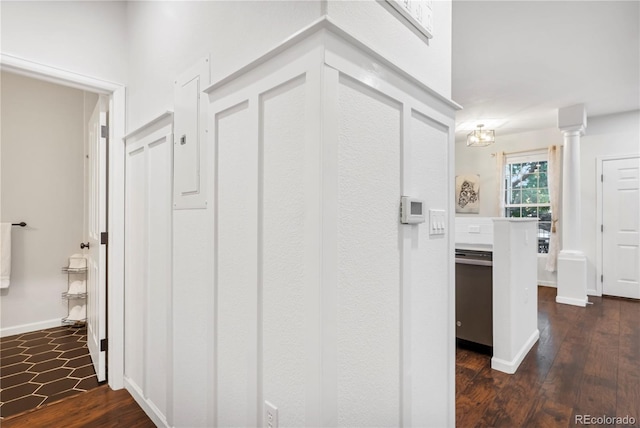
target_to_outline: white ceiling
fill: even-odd
[[[460,141],[479,123],[485,124],[485,128],[496,129],[496,139],[501,135],[557,126],[557,109],[576,104],[585,103],[588,117],[640,109],[640,2],[636,0],[626,1],[478,1],[453,0],[453,65],[452,98],[464,108],[456,114],[456,140]]]

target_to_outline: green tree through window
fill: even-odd
[[[538,218],[538,253],[547,253],[549,246],[549,237],[551,226],[551,210],[547,174],[547,160],[507,163],[504,171],[505,189],[504,201],[505,203],[505,217],[530,218]]]

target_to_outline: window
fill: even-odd
[[[505,217],[532,218],[538,218],[538,253],[548,253],[551,224],[551,210],[547,174],[548,163],[546,153],[538,153],[525,156],[507,157],[504,170],[505,190]]]

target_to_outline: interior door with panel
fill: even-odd
[[[604,160],[602,170],[603,174],[602,191],[602,260],[603,294],[631,298],[640,299],[640,158],[633,158]]]
[[[106,381],[106,285],[107,241],[106,237],[107,189],[107,169],[108,137],[107,119],[108,99],[101,95],[88,122],[88,134],[86,151],[87,157],[86,212],[86,243],[84,243],[88,269],[87,280],[87,343],[98,381]]]

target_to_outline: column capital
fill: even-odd
[[[561,132],[562,132],[564,137],[580,137],[584,135],[586,127],[582,125],[578,126],[573,126],[561,127],[559,128]]]
[[[565,137],[572,136],[583,136],[587,125],[587,119],[586,110],[584,104],[579,104],[572,106],[558,109],[558,127]]]

